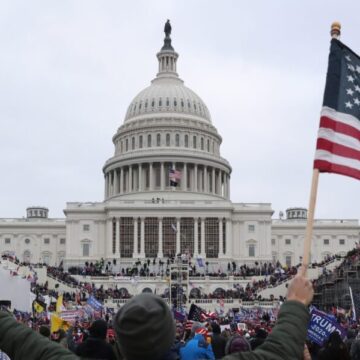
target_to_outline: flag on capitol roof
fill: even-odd
[[[331,44],[325,90],[318,134],[315,158],[314,164],[314,168],[322,172],[335,173],[344,175],[358,179],[360,179],[360,57],[349,48],[338,40],[333,37]]]

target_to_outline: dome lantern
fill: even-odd
[[[159,64],[157,78],[169,77],[173,77],[178,78],[178,73],[177,75],[176,68],[177,60],[179,55],[175,51],[173,47],[172,48],[170,33],[171,35],[171,27],[170,22],[171,21],[167,20],[164,30],[165,33],[164,44],[157,56]]]

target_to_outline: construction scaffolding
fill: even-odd
[[[173,309],[181,312],[185,310],[186,303],[189,296],[189,267],[187,259],[182,256],[177,256],[173,264],[170,265],[170,278],[169,285],[170,303]]]

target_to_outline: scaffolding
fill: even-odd
[[[177,256],[173,264],[170,265],[170,278],[169,285],[170,303],[172,308],[182,312],[185,310],[186,303],[189,296],[189,267],[187,257],[185,260],[183,256]]]

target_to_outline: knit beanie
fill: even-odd
[[[97,338],[104,339],[106,338],[107,330],[107,324],[105,320],[99,319],[97,320],[95,320],[90,327],[89,330],[91,336]]]
[[[237,352],[242,352],[251,351],[251,347],[248,341],[243,337],[239,335],[233,335],[235,336],[231,337],[226,345],[225,353],[226,355],[231,354]]]
[[[170,350],[175,338],[175,324],[168,305],[159,297],[152,294],[144,293],[133,298],[119,310],[115,316],[113,326],[117,336],[117,341],[121,354],[128,360],[156,360],[160,359]]]

